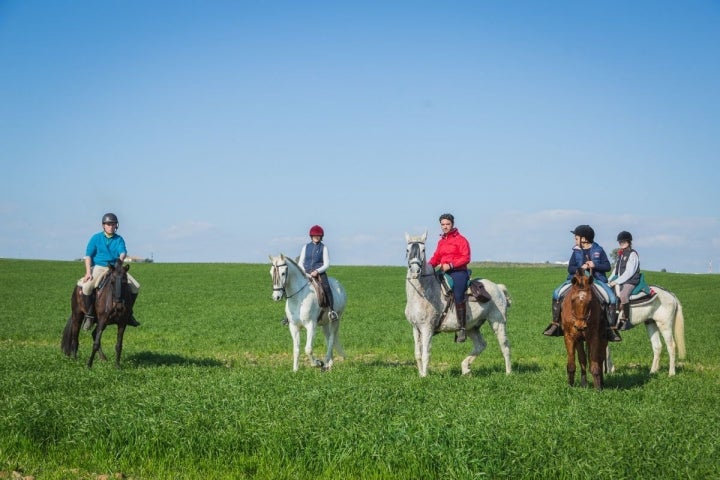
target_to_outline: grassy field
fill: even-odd
[[[474,363],[472,376],[460,377],[460,362],[471,347],[453,343],[451,334],[434,337],[429,377],[420,380],[414,362],[411,329],[404,317],[405,267],[334,267],[330,272],[346,286],[349,302],[340,330],[347,357],[326,374],[303,363],[299,372],[292,373],[291,341],[286,327],[280,325],[284,304],[272,302],[269,264],[133,264],[131,271],[144,286],[135,309],[141,328],[127,330],[120,370],[110,362],[96,362],[91,370],[85,366],[91,349],[90,334],[82,332],[77,362],[63,356],[58,345],[69,310],[70,292],[84,268],[77,262],[0,260],[0,479],[21,475],[42,479],[87,479],[123,477],[133,479],[264,478],[292,479],[545,478],[574,479],[597,478],[631,479],[720,478],[720,319],[716,311],[720,276],[645,272],[648,281],[676,292],[684,307],[688,356],[675,377],[668,377],[665,351],[659,375],[649,375],[652,352],[643,326],[624,333],[622,343],[612,347],[617,373],[607,377],[605,391],[567,387],[563,341],[540,335],[549,320],[551,290],[564,279],[564,269],[552,266],[473,266],[474,274],[507,285],[513,300],[508,319],[514,373],[506,377],[497,341],[487,326],[482,329],[489,347]],[[109,327],[102,340],[106,354],[113,354],[116,327]],[[315,352],[325,351],[321,332],[315,338]]]

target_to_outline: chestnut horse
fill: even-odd
[[[115,366],[119,367],[125,329],[132,315],[131,305],[132,301],[131,292],[127,277],[127,271],[130,265],[123,265],[122,261],[118,259],[114,265],[109,265],[109,269],[95,293],[95,310],[97,321],[95,328],[92,333],[93,340],[93,348],[87,366],[92,367],[95,355],[98,354],[102,360],[108,360],[101,349],[101,336],[107,325],[116,324],[118,329],[117,333]],[[82,297],[82,287],[76,286],[73,291],[71,298],[71,313],[63,332],[61,347],[64,354],[75,359],[77,355],[79,343],[79,334],[85,315],[84,303]]]
[[[569,386],[573,386],[575,381],[576,364],[575,360],[576,352],[581,371],[580,386],[587,386],[587,375],[586,371],[589,356],[590,362],[590,370],[593,377],[593,386],[599,390],[604,387],[603,368],[606,357],[607,335],[603,309],[599,300],[595,295],[592,288],[593,278],[590,271],[578,269],[572,279],[572,286],[563,300],[561,317],[567,356],[567,374]]]

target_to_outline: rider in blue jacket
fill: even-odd
[[[603,248],[594,241],[595,231],[588,225],[578,225],[572,232],[575,237],[575,243],[568,264],[568,275],[565,282],[554,291],[552,305],[552,322],[543,333],[547,336],[562,336],[561,321],[560,317],[562,301],[571,284],[570,281],[579,268],[591,270],[594,280],[594,284],[603,290],[607,297],[607,301],[601,299],[606,311],[608,306],[615,306],[616,299],[613,289],[608,286],[606,273],[611,270],[612,266]],[[622,340],[616,331],[608,323],[608,340],[616,342]],[[606,312],[606,318],[610,317],[614,316]]]

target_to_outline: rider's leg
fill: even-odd
[[[603,311],[607,324],[607,337],[608,341],[613,342],[619,342],[623,340],[618,333],[617,322],[617,308],[616,304],[608,304],[604,306]]]
[[[458,331],[455,340],[458,343],[463,343],[466,339],[465,331],[466,321],[466,306],[465,293],[467,289],[467,285],[469,280],[469,274],[467,270],[451,270],[449,274],[453,281],[453,294],[455,305],[456,315],[458,326]]]
[[[84,322],[82,326],[83,330],[90,330],[90,329],[95,321],[95,297],[94,292],[89,295],[82,294],[83,305],[85,313]]]
[[[334,300],[332,290],[329,284],[328,276],[324,273],[320,275],[321,279],[321,283],[327,300],[327,304],[329,308],[328,318],[332,321],[336,321],[338,319],[338,315],[334,310]]]
[[[562,298],[557,299],[553,298],[552,303],[552,322],[545,330],[543,334],[547,336],[560,336],[563,334],[561,326],[561,310]]]
[[[459,343],[465,342],[466,338],[465,332],[466,318],[466,303],[462,302],[455,305],[457,321],[458,323],[459,329],[455,339],[456,342]]]

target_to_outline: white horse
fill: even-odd
[[[407,304],[405,310],[406,318],[413,327],[416,363],[421,377],[427,376],[432,337],[437,332],[454,332],[459,329],[454,306],[443,315],[446,303],[441,286],[434,273],[432,267],[426,261],[425,243],[427,236],[427,232],[421,236],[413,237],[406,234],[408,267],[406,285]],[[470,365],[481,352],[486,348],[487,344],[478,328],[487,320],[496,335],[505,361],[505,374],[511,374],[510,348],[506,331],[507,309],[510,305],[510,299],[506,286],[483,279],[482,282],[492,299],[486,303],[467,302],[469,317],[466,322],[467,335],[473,341],[473,349],[461,364],[462,375],[470,374]]]
[[[339,339],[339,323],[346,305],[346,292],[340,283],[332,277],[327,277],[333,293],[333,307],[338,316],[337,321],[331,321],[328,317],[329,309],[320,307],[316,291],[310,282],[310,278],[294,260],[281,254],[275,257],[270,256],[271,264],[270,274],[272,278],[273,288],[272,300],[277,301],[286,298],[285,311],[293,343],[293,371],[297,371],[299,367],[300,343],[300,329],[304,327],[306,331],[306,339],[305,352],[309,359],[311,365],[320,367],[324,370],[331,370],[333,363],[333,348],[342,358],[346,356]],[[321,325],[324,333],[327,349],[324,362],[313,356],[312,345],[317,325]]]
[[[647,332],[650,340],[653,352],[653,359],[650,371],[651,375],[659,371],[662,347],[661,334],[664,339],[669,357],[669,377],[676,374],[676,346],[679,360],[685,360],[686,352],[684,332],[684,318],[681,304],[674,294],[658,286],[649,286],[657,293],[652,298],[645,302],[630,305],[630,322],[633,326],[645,323]],[[615,371],[610,352],[608,347],[606,363],[606,370],[611,373]]]

